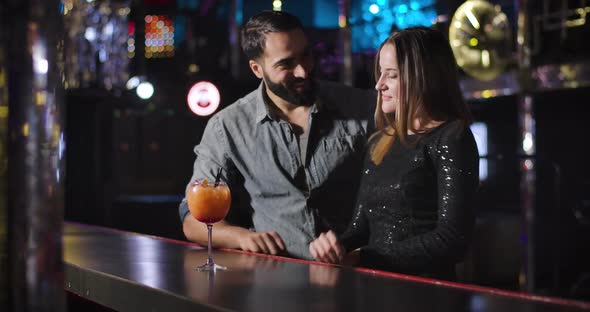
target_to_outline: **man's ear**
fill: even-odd
[[[257,78],[262,79],[263,77],[263,70],[261,65],[255,61],[254,60],[250,60],[249,63],[249,65],[252,71],[256,76]]]

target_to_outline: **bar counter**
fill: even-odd
[[[357,268],[334,266],[293,259],[260,255],[231,250],[214,250],[215,263],[228,267],[227,271],[212,273],[194,271],[195,267],[204,263],[207,257],[207,250],[195,244],[94,226],[72,223],[64,223],[64,240],[65,290],[101,305],[119,311],[371,311],[573,311],[590,310],[590,303],[563,299],[527,295],[521,293]]]

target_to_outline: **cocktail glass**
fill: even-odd
[[[227,268],[214,263],[212,255],[212,230],[213,224],[218,222],[224,219],[229,211],[231,200],[231,194],[229,188],[225,183],[221,182],[216,183],[210,182],[206,179],[200,179],[191,184],[187,194],[188,206],[192,216],[200,222],[204,223],[207,227],[208,233],[208,257],[206,263],[196,268],[199,271],[211,271],[226,270]]]

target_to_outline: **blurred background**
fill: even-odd
[[[257,87],[259,81],[253,76],[239,47],[238,29],[247,18],[262,10],[284,10],[301,18],[312,42],[319,77],[363,88],[373,88],[373,58],[380,43],[394,30],[419,25],[437,28],[447,34],[461,70],[462,89],[476,119],[472,126],[480,153],[480,200],[475,207],[477,222],[473,245],[461,269],[461,280],[468,283],[590,301],[590,164],[588,153],[590,126],[586,112],[590,90],[590,1],[580,0],[470,0],[62,0],[59,7],[64,31],[60,47],[63,76],[66,155],[64,219],[183,240],[177,208],[192,172],[194,149],[210,116]],[[5,49],[0,44],[0,137],[7,141],[8,96]],[[212,83],[206,87],[190,88],[203,81]],[[215,88],[221,94],[216,108]],[[186,98],[195,98],[190,106]]]

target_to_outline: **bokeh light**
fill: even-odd
[[[352,33],[352,52],[374,51],[391,33],[397,29],[402,29],[415,26],[422,26],[431,27],[436,20],[438,15],[435,9],[435,0],[361,0],[353,4],[349,21]]]
[[[282,1],[280,0],[274,0],[273,3],[273,10],[276,11],[281,11],[282,9]]]
[[[213,83],[206,81],[200,81],[192,86],[189,91],[187,97],[187,102],[190,110],[195,114],[199,116],[207,116],[212,114],[216,111],[219,106],[220,102],[220,94],[218,89]]]
[[[142,82],[137,86],[136,93],[140,98],[145,100],[149,99],[153,96],[154,92],[154,88],[152,84],[149,82],[146,81]]]
[[[161,58],[174,56],[175,49],[174,48],[174,22],[170,17],[163,15],[148,15],[144,17],[145,25],[145,58]]]

